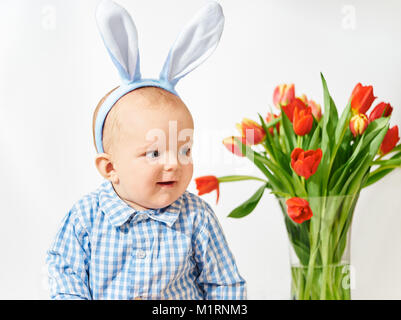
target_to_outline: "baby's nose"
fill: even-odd
[[[163,162],[163,167],[164,165],[165,170],[170,170],[177,169],[177,168],[179,165],[177,154],[174,152],[169,152],[165,154],[167,155],[166,156]]]

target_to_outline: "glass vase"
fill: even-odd
[[[351,300],[351,266],[350,261],[351,225],[358,195],[347,195],[343,196],[313,197],[306,198],[313,213],[312,219],[297,224],[288,216],[286,198],[278,198],[285,222],[289,241],[291,276],[291,298],[298,300]]]

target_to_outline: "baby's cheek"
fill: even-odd
[[[193,175],[193,164],[188,164],[184,166],[183,167],[183,172],[182,179],[184,184],[186,184],[185,188],[187,187],[191,180]]]

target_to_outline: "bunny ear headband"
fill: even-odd
[[[137,30],[132,19],[126,10],[110,0],[103,0],[98,6],[96,12],[97,25],[106,48],[113,62],[119,73],[122,82],[119,88],[113,91],[104,101],[98,112],[95,124],[95,140],[98,153],[104,152],[102,142],[103,128],[106,117],[113,105],[123,96],[129,92],[141,87],[153,86],[162,88],[178,96],[174,86],[183,77],[196,68],[208,58],[216,48],[222,34],[224,23],[224,18],[221,6],[215,0],[208,3],[192,18],[179,35],[170,50],[158,79],[142,79],[140,71]]]

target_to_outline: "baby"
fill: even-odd
[[[48,252],[47,261],[50,280],[51,298],[56,299],[246,299],[246,284],[238,272],[236,265],[216,216],[210,206],[198,196],[185,190],[192,179],[193,167],[191,153],[192,135],[194,126],[191,114],[181,99],[164,89],[153,87],[141,87],[120,98],[107,115],[103,131],[104,153],[97,154],[95,163],[98,171],[106,179],[97,190],[85,196],[75,204],[65,218],[53,244]],[[93,116],[95,120],[101,101]]]
[[[203,200],[186,189],[192,178],[193,168],[191,153],[194,124],[191,114],[175,90],[176,83],[184,76],[201,64],[215,50],[223,28],[224,18],[221,7],[217,2],[209,2],[194,17],[184,29],[171,48],[158,79],[143,79],[140,72],[137,33],[135,25],[127,11],[112,1],[104,0],[98,5],[96,16],[99,29],[103,40],[122,81],[121,85],[110,92],[99,102],[93,117],[93,135],[97,153],[95,163],[99,172],[105,179],[98,189],[78,200],[65,217],[47,256],[51,296],[54,299],[246,299],[246,283],[240,275],[217,218],[211,207]]]

